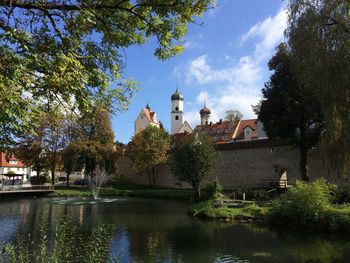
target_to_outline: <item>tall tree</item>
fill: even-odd
[[[75,142],[75,147],[79,149],[79,154],[82,159],[86,176],[91,177],[95,176],[94,172],[98,169],[107,173],[110,174],[116,171],[116,154],[114,142],[114,131],[113,133],[109,111],[102,108],[90,114],[83,115],[79,121],[77,132],[78,132],[77,137],[78,138]]]
[[[330,151],[329,155],[333,160],[340,173],[345,176],[349,175],[350,161],[350,138],[347,133],[350,129],[350,62],[350,15],[350,2],[347,0],[316,0],[312,1],[298,0],[289,0],[289,25],[287,30],[287,34],[293,54],[295,68],[299,80],[303,85],[314,93],[320,100],[325,116],[326,131],[324,135],[325,140],[323,140]]]
[[[227,113],[226,114],[225,119],[229,121],[238,121],[242,119],[243,118],[243,114],[240,111],[236,110],[229,110],[225,112]]]
[[[286,139],[299,148],[300,154],[300,171],[302,180],[309,181],[307,153],[309,149],[319,141],[320,135],[324,128],[324,120],[319,100],[299,82],[292,68],[292,64],[291,51],[284,42],[277,47],[277,52],[268,63],[269,69],[274,71],[262,92],[263,98],[258,105],[254,107],[254,111],[258,115],[258,119],[264,124],[264,128],[267,134],[271,138],[281,138]]]
[[[158,170],[160,165],[165,164],[168,158],[168,154],[170,147],[170,137],[166,131],[157,127],[150,125],[138,133],[132,138],[129,157],[130,156],[132,163],[133,168],[139,173],[146,172],[149,180],[149,184],[155,186],[158,175]]]
[[[50,109],[46,112],[45,117],[42,122],[44,126],[43,149],[43,153],[45,154],[48,167],[50,171],[52,185],[56,184],[55,183],[55,176],[57,168],[62,162],[62,152],[66,146],[65,128],[66,129],[64,120],[65,116],[61,108],[60,107],[56,107]]]
[[[45,0],[41,1],[19,0],[1,0],[0,5],[0,96],[0,148],[6,147],[14,143],[18,134],[30,131],[35,119],[35,101],[44,98],[67,106],[65,102],[69,102],[69,109],[90,112],[98,100],[110,106],[110,110],[118,111],[126,108],[137,85],[133,80],[124,78],[122,73],[125,65],[124,49],[132,45],[141,45],[149,41],[150,37],[155,37],[157,41],[155,52],[156,57],[163,60],[180,53],[183,49],[181,40],[186,33],[186,24],[194,22],[194,17],[202,15],[213,4],[214,0],[182,0],[160,1],[146,0],[132,1],[108,0],[94,1],[90,0],[68,1]]]
[[[187,140],[184,143],[176,145],[172,153],[171,169],[174,176],[181,181],[189,183],[195,191],[195,196],[197,200],[201,197],[200,184],[202,180],[210,174],[212,170],[215,166],[215,162],[217,155],[214,145],[210,138],[208,136],[199,134],[191,134]]]

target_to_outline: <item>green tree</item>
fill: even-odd
[[[155,186],[158,175],[158,170],[159,166],[166,163],[168,158],[168,154],[170,147],[170,137],[166,131],[157,127],[150,125],[138,133],[132,138],[129,156],[132,162],[132,166],[138,173],[142,173],[146,171],[149,180],[149,184]]]
[[[62,155],[62,161],[63,169],[66,174],[66,186],[69,187],[69,182],[70,176],[72,173],[82,171],[84,167],[82,158],[80,153],[81,147],[80,149],[81,144],[79,142],[73,141],[63,150]]]
[[[210,174],[212,170],[215,166],[215,162],[217,157],[217,153],[213,143],[209,137],[205,135],[197,134],[193,134],[182,144],[177,144],[174,149],[172,153],[172,157],[171,168],[173,175],[180,181],[189,183],[195,191],[195,196],[197,200],[201,197],[200,186],[201,181]]]
[[[236,110],[230,110],[226,111],[226,113],[225,120],[232,121],[238,121],[242,119],[243,118],[243,114],[240,111]]]
[[[75,148],[79,149],[79,154],[84,166],[85,175],[88,177],[92,177],[97,176],[93,173],[98,169],[109,174],[116,172],[116,155],[114,141],[114,134],[111,123],[109,111],[107,110],[101,109],[89,114],[83,115],[78,122],[77,133],[77,140],[73,141],[75,144]]]
[[[164,60],[183,51],[182,39],[186,33],[186,24],[194,22],[194,17],[202,15],[213,4],[213,0],[176,0],[164,1],[142,0],[137,1],[103,0],[99,1],[85,0],[75,1],[71,0],[63,1],[50,0],[40,1],[18,0],[1,0],[0,6],[0,148],[10,147],[15,142],[16,135],[34,131],[37,100],[44,100],[49,103],[57,102],[72,110],[79,109],[79,112],[91,112],[92,108],[100,102],[112,111],[124,110],[129,103],[137,85],[134,81],[123,76],[125,61],[124,49],[133,45],[141,45],[147,43],[152,37],[156,38],[157,46],[154,53],[158,59]]]
[[[268,63],[269,69],[274,71],[269,80],[262,91],[263,95],[263,99],[258,105],[254,107],[254,111],[258,115],[258,119],[264,124],[264,128],[268,136],[273,139],[278,138],[286,139],[299,148],[300,154],[300,172],[303,180],[309,181],[307,152],[313,146],[319,142],[320,135],[324,128],[324,120],[319,100],[308,90],[298,82],[297,78],[292,69],[292,64],[291,51],[284,42],[277,47],[277,52]]]
[[[350,15],[350,2],[347,0],[317,0],[313,1],[297,0],[289,0],[289,25],[287,31],[289,43],[293,51],[294,64],[299,80],[318,97],[321,103],[325,116],[326,131],[324,135],[324,141],[329,150],[329,156],[334,162],[340,173],[345,176],[349,174],[350,160],[350,137],[347,135],[350,128],[350,80],[349,76],[350,68]]]
[[[16,151],[16,156],[21,160],[28,166],[32,167],[33,171],[36,171],[38,177],[39,176],[48,169],[48,165],[46,155],[44,149],[44,125],[40,125],[36,128],[35,133],[27,134],[22,135],[18,144],[18,148]]]

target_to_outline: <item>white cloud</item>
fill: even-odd
[[[242,45],[248,41],[254,39],[260,39],[255,45],[255,56],[259,59],[264,59],[270,56],[271,51],[284,37],[284,31],[287,26],[287,12],[285,8],[281,8],[275,16],[266,18],[265,20],[251,27],[249,31],[241,36],[240,41],[240,45]]]
[[[239,38],[242,45],[248,42],[255,44],[255,48],[252,54],[241,57],[238,61],[234,61],[226,55],[225,57],[226,65],[220,68],[213,64],[217,61],[205,54],[190,61],[183,71],[187,84],[196,84],[200,86],[209,85],[212,87],[209,91],[201,91],[198,95],[195,102],[189,111],[186,110],[185,117],[192,127],[200,122],[199,115],[200,108],[202,108],[205,101],[212,112],[211,120],[215,122],[224,117],[227,110],[234,109],[242,112],[244,118],[255,118],[251,105],[257,105],[261,97],[261,90],[264,84],[264,72],[267,60],[274,52],[275,47],[284,39],[284,31],[287,25],[287,15],[285,9],[280,9],[275,16],[271,16],[251,27],[250,30]],[[180,69],[176,69],[177,74]]]

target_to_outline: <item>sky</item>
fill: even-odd
[[[184,96],[184,118],[193,128],[200,123],[199,111],[206,104],[212,111],[210,121],[217,122],[220,118],[224,119],[226,110],[239,110],[243,115],[243,119],[256,118],[251,107],[258,103],[261,98],[261,90],[271,74],[266,64],[275,52],[275,48],[280,42],[285,41],[284,32],[287,21],[287,14],[282,0],[217,0],[216,8],[207,12],[202,18],[196,18],[197,23],[188,25],[188,32],[184,39],[185,51],[180,55],[166,61],[160,61],[153,55],[156,44],[152,38],[146,45],[130,47],[126,51],[126,65],[123,76],[132,78],[138,82],[140,89],[133,98],[131,103],[126,111],[116,114],[112,119],[112,124],[115,134],[115,139],[124,143],[128,143],[134,134],[135,121],[141,109],[148,103],[166,129],[170,132],[171,95],[175,92],[177,85]]]

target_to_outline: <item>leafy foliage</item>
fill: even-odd
[[[200,198],[200,184],[202,180],[206,177],[208,177],[215,165],[217,154],[215,149],[213,143],[208,136],[199,134],[193,134],[182,144],[176,145],[172,153],[172,157],[171,168],[172,172],[177,179],[181,181],[189,183],[195,191],[196,199]]]
[[[312,227],[324,222],[325,213],[330,209],[333,199],[333,195],[336,187],[327,183],[324,179],[320,179],[311,183],[307,183],[299,181],[296,182],[295,186],[289,189],[285,196],[280,199],[275,201],[270,211],[269,217],[273,224],[280,225],[280,224],[296,226],[303,226]]]
[[[158,173],[158,167],[163,164],[165,164],[168,158],[168,154],[170,147],[170,138],[167,132],[163,129],[151,125],[136,134],[132,139],[130,146],[130,153],[129,155],[132,162],[132,166],[138,173],[142,173],[146,171],[148,176],[150,185],[156,185],[156,181]]]
[[[16,142],[14,137],[35,128],[36,105],[38,101],[48,103],[57,102],[72,111],[87,112],[101,103],[109,106],[111,111],[125,110],[138,86],[134,80],[124,78],[122,72],[125,66],[124,49],[132,45],[143,45],[152,37],[157,38],[157,47],[154,53],[158,58],[163,60],[182,52],[181,39],[186,33],[186,24],[194,22],[193,17],[202,15],[213,4],[213,0],[154,1],[147,0],[133,1],[103,0],[98,2],[89,0],[79,1],[54,1],[5,0],[0,2],[0,125],[0,150]]]
[[[325,116],[326,126],[327,130],[324,142],[328,147],[329,151],[329,155],[338,169],[340,174],[344,176],[348,175],[350,163],[350,137],[347,135],[350,128],[350,80],[349,76],[350,68],[350,18],[349,14],[350,10],[350,2],[346,0],[333,1],[321,0],[310,1],[300,0],[289,0],[289,26],[287,32],[289,43],[293,51],[294,63],[298,78],[304,86],[313,92],[320,100]]]
[[[227,113],[226,114],[225,119],[231,121],[238,121],[242,119],[243,118],[243,114],[240,111],[236,110],[229,110],[225,112]]]
[[[291,51],[286,44],[282,43],[277,48],[277,52],[268,63],[269,69],[274,71],[270,78],[269,82],[265,83],[265,87],[262,91],[263,95],[263,99],[258,105],[254,107],[254,111],[258,115],[258,119],[264,124],[264,128],[267,134],[271,138],[280,138],[287,139],[300,148],[300,170],[303,180],[308,180],[308,174],[307,151],[319,141],[321,132],[324,128],[324,121],[320,103],[316,96],[297,81],[297,77],[293,70],[292,63],[293,65]]]

